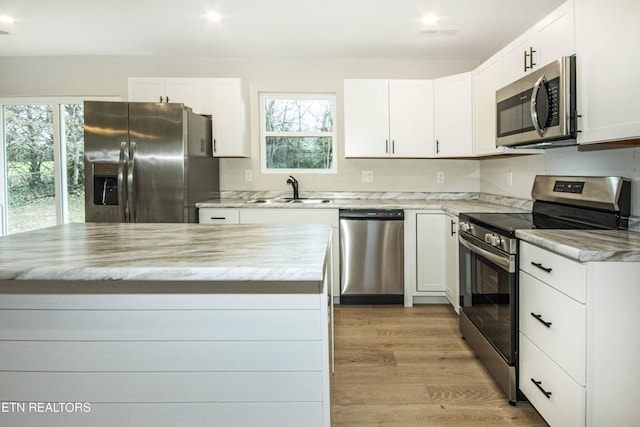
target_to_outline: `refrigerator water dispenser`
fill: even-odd
[[[118,205],[118,164],[108,163],[93,163],[94,199],[93,201],[94,205]]]

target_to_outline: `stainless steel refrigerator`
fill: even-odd
[[[101,102],[88,101],[84,103],[85,222],[121,222],[168,223],[197,222],[196,202],[219,197],[219,160],[213,157],[211,139],[212,131],[211,118],[195,114],[183,104],[153,103]]]

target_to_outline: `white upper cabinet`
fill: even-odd
[[[434,80],[434,122],[436,146],[435,157],[468,157],[473,155],[473,113],[472,100],[473,96],[472,87],[472,72],[468,72]]]
[[[128,78],[128,95],[129,101],[138,102],[169,102],[182,103],[192,108],[195,113],[205,113],[204,108],[204,79],[200,78]]]
[[[240,78],[213,78],[205,80],[206,87],[205,106],[207,111],[212,114],[213,140],[213,157],[250,157],[250,142],[246,134],[245,107],[242,95],[242,84]]]
[[[508,84],[522,77],[528,72],[546,65],[562,56],[573,55],[576,51],[573,0],[569,0],[548,15],[502,50],[503,72],[503,85]]]
[[[345,157],[377,158],[393,157],[412,158],[429,157],[433,155],[433,88],[431,80],[416,80],[348,79],[344,82],[344,116],[345,138]]]
[[[503,153],[503,147],[496,147],[496,91],[502,87],[502,56],[499,52],[474,70],[473,75],[474,108],[473,109],[474,121],[474,155],[480,156]]]
[[[389,85],[389,115],[391,146],[392,155],[399,157],[433,157],[433,131],[434,127],[433,108],[433,82],[429,80],[390,80]]]
[[[636,0],[576,0],[577,62],[578,114],[579,144],[599,142],[640,138],[640,116],[638,112],[638,99],[640,99],[640,82],[636,71],[640,65],[640,61],[634,52],[635,42],[640,39],[640,27],[637,20],[640,15],[640,2]]]
[[[372,80],[344,80],[344,117],[345,157],[389,157],[389,101],[388,80]]]

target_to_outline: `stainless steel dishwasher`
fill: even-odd
[[[340,304],[403,304],[404,298],[404,210],[341,209],[339,214],[340,218],[340,253],[341,283]]]

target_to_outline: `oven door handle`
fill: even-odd
[[[510,273],[515,273],[515,261],[513,256],[503,256],[493,253],[475,245],[467,240],[464,236],[460,235],[459,238],[459,242],[466,248],[472,252],[477,254],[485,258],[494,263],[501,268],[506,271]]]

